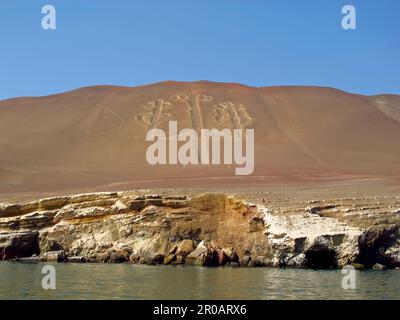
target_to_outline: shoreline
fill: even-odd
[[[37,257],[28,257],[24,258],[20,258],[7,260],[0,260],[0,264],[5,263],[9,263],[22,264],[27,265],[32,264],[36,265],[41,264],[46,265],[50,263],[52,264],[75,265],[79,264],[80,265],[84,264],[87,265],[129,265],[133,266],[154,267],[181,268],[196,268],[219,269],[237,269],[241,268],[252,269],[256,268],[278,270],[300,270],[323,271],[337,271],[342,269],[340,268],[317,269],[311,268],[301,268],[285,267],[263,266],[240,266],[240,264],[236,266],[224,265],[218,265],[204,266],[189,264],[156,264],[158,263],[150,264],[142,263],[120,262],[122,263],[114,262],[102,262],[70,261],[68,259],[64,261],[50,261],[40,260],[40,258],[34,259]],[[358,266],[348,265],[354,267],[354,270],[362,272],[370,272],[387,271],[400,270],[400,267],[388,268],[382,268],[377,266],[376,268],[361,268]]]
[[[46,198],[24,203],[0,203],[0,261],[18,258],[38,259],[50,262],[69,260],[76,262],[103,262],[182,265],[191,264],[203,266],[262,267],[320,269],[341,268],[350,264],[356,269],[373,269],[381,270],[400,267],[400,204],[397,196],[348,198],[324,200],[309,200],[299,204],[293,200],[284,203],[273,193],[268,200],[258,197],[257,203],[231,194],[150,194],[138,194],[133,191],[93,193]]]

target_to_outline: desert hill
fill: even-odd
[[[0,194],[72,190],[130,186],[138,187],[151,185],[158,187],[173,185],[190,185],[190,180],[200,183],[209,184],[218,179],[226,180],[228,186],[252,180],[268,183],[270,177],[280,177],[288,181],[304,176],[325,179],[344,176],[400,176],[400,96],[392,95],[363,96],[329,88],[315,87],[251,87],[238,84],[218,83],[204,81],[187,83],[170,81],[138,87],[105,86],[87,87],[64,93],[42,97],[24,97],[0,101]],[[180,129],[189,127],[199,130],[203,128],[255,128],[255,169],[252,176],[238,177],[234,175],[234,165],[200,165],[196,166],[168,165],[152,166],[146,163],[145,153],[149,143],[145,141],[145,133],[152,128],[167,129],[169,120],[176,120]]]

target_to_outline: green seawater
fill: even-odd
[[[207,268],[187,266],[153,266],[122,264],[70,264],[62,263],[54,264],[56,273],[56,290],[43,290],[42,285],[42,269],[45,264],[41,263],[32,264],[16,262],[0,262],[0,299],[320,299],[400,299],[400,270],[374,271],[355,271],[355,278],[356,289],[344,290],[342,286],[342,280],[345,275],[339,270],[305,270],[258,268]]]

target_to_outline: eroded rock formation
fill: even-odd
[[[0,259],[20,259],[50,261],[135,263],[158,264],[191,264],[205,266],[260,266],[306,268],[333,268],[351,264],[360,268],[373,266],[377,263],[392,268],[400,265],[400,213],[396,211],[375,216],[370,212],[364,215],[356,206],[351,209],[330,204],[312,203],[313,207],[304,207],[302,211],[291,214],[282,214],[268,208],[268,204],[256,205],[221,194],[204,194],[193,197],[143,194],[134,194],[130,192],[115,192],[111,193],[97,193],[48,198],[21,204],[0,204]]]

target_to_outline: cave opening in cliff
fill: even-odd
[[[306,266],[310,268],[317,269],[325,269],[336,268],[337,266],[336,252],[332,249],[326,247],[316,246],[307,250],[306,255]]]

